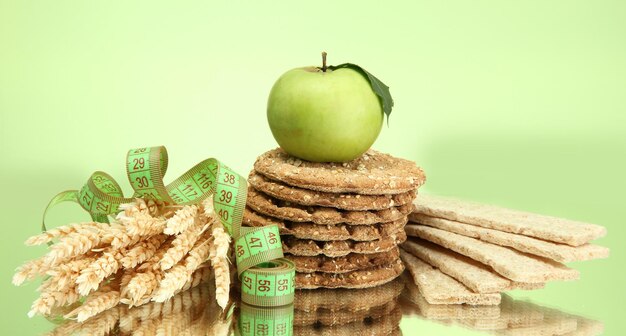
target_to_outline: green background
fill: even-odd
[[[42,211],[50,197],[61,190],[79,188],[94,169],[110,172],[129,191],[124,172],[124,154],[128,148],[166,144],[171,160],[168,182],[202,159],[215,156],[245,175],[258,155],[276,145],[266,124],[265,101],[273,82],[288,68],[320,64],[320,51],[328,51],[330,65],[354,61],[389,84],[396,103],[389,127],[385,126],[374,148],[414,160],[424,168],[429,178],[424,191],[601,224],[608,228],[609,235],[597,242],[611,248],[611,258],[571,265],[582,272],[580,281],[549,284],[544,290],[512,293],[514,297],[529,297],[535,302],[604,321],[609,336],[625,331],[626,274],[624,240],[626,147],[626,1],[610,1],[319,1],[304,3],[288,1],[179,1],[176,5],[147,1],[0,1],[0,195],[1,213],[0,326],[4,334],[33,334],[50,329],[42,318],[26,318],[37,284],[14,288],[9,281],[16,266],[43,253],[45,248],[27,248],[22,243],[28,236],[38,233]],[[402,324],[406,334],[472,334],[464,329],[445,327],[429,321],[405,320]],[[88,216],[74,205],[61,205],[50,214],[51,223],[86,220]]]

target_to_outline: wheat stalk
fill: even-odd
[[[216,298],[219,306],[223,309],[225,308],[228,302],[230,293],[230,268],[228,258],[228,253],[230,245],[230,236],[225,231],[222,224],[216,221],[213,227],[212,234],[214,241],[210,249],[209,259],[215,272]]]
[[[228,278],[229,270],[228,255],[230,238],[216,219],[211,202],[205,201],[203,205],[185,206],[168,206],[161,202],[137,200],[133,203],[121,206],[116,222],[109,224],[90,222],[63,226],[29,238],[26,243],[30,245],[38,245],[57,240],[43,257],[25,263],[17,269],[12,282],[17,285],[41,275],[49,275],[39,287],[40,296],[33,303],[28,315],[59,313],[69,318],[76,317],[81,327],[88,326],[95,332],[108,329],[111,316],[122,310],[117,304],[124,303],[125,307],[145,304],[151,301],[166,301],[181,292],[194,287],[210,279],[214,273],[206,261],[212,255],[215,272],[220,279]],[[166,314],[192,306],[192,296],[181,296],[178,301],[159,306],[159,314]],[[220,297],[228,294],[229,282],[225,282],[220,293]],[[84,296],[84,304],[76,306]],[[157,331],[170,330],[168,326]],[[177,317],[170,314],[171,322]],[[66,330],[74,328],[70,323]],[[170,322],[164,321],[162,327]],[[148,329],[154,331],[154,325]]]

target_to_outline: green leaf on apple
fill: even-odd
[[[350,63],[345,63],[335,66],[329,66],[329,69],[334,70],[342,68],[349,68],[361,73],[368,79],[372,88],[375,93],[380,99],[382,104],[383,110],[388,120],[392,110],[394,103],[393,99],[390,93],[389,87],[372,74],[364,69],[358,65]]]

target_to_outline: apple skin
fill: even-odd
[[[349,68],[341,68],[333,71],[328,69],[324,73],[320,68],[312,67],[291,69],[279,78],[271,90],[268,101],[267,116],[272,134],[282,149],[291,155],[305,160],[317,162],[346,162],[357,158],[370,148],[380,133],[384,117],[380,100],[371,87],[370,83],[361,73]]]

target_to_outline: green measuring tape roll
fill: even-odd
[[[285,306],[270,308],[261,308],[242,303],[240,306],[240,313],[236,330],[236,335],[245,336],[293,336],[294,309],[293,304]]]
[[[290,261],[286,259],[276,259],[271,261],[261,263],[253,267],[242,273],[240,279],[242,286],[241,291],[242,301],[253,305],[265,307],[272,306],[289,304],[294,301],[295,285],[295,265]]]
[[[163,180],[168,164],[168,155],[164,146],[133,149],[128,152],[126,158],[127,177],[134,191],[133,198],[125,198],[119,184],[108,174],[98,171],[92,174],[84,186],[79,190],[70,190],[59,193],[50,201],[44,212],[42,230],[46,231],[45,218],[49,209],[57,204],[69,201],[79,203],[91,216],[94,221],[108,223],[108,216],[118,213],[120,204],[133,202],[135,198],[151,199],[179,205],[196,204],[212,196],[216,214],[235,242],[237,268],[240,279],[254,279],[261,290],[253,294],[248,291],[245,297],[245,302],[267,306],[285,305],[293,302],[295,266],[284,259],[278,228],[276,225],[254,228],[241,227],[247,192],[247,183],[244,178],[216,159],[210,158],[197,164],[171,183],[165,185]],[[270,286],[271,291],[265,291],[265,286]]]

